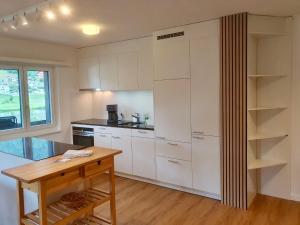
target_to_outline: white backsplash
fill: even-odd
[[[96,118],[107,119],[106,105],[111,104],[118,104],[118,110],[119,114],[123,113],[125,117],[125,120],[132,120],[131,114],[136,113],[140,113],[142,122],[144,119],[144,115],[148,113],[149,117],[148,124],[154,124],[153,92],[151,91],[106,91],[102,92],[94,92],[93,117]]]

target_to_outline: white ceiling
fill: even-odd
[[[218,17],[239,12],[247,11],[251,13],[268,15],[287,16],[300,12],[300,0],[67,0],[71,4],[74,12],[71,18],[67,19],[61,18],[55,22],[42,21],[32,23],[30,27],[18,29],[17,31],[10,31],[6,33],[0,33],[0,35],[28,39],[47,41],[69,45],[76,47],[80,47],[134,38],[151,35],[153,31],[169,27],[181,25]],[[0,0],[0,16],[6,15],[21,9],[43,1],[45,0]],[[88,37],[81,34],[79,29],[79,25],[85,22],[94,22],[100,24],[102,30],[99,36],[95,37]]]

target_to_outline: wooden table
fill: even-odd
[[[44,225],[53,224],[57,225],[76,224],[107,224],[116,225],[115,187],[114,160],[114,156],[121,153],[121,151],[94,147],[90,147],[94,152],[93,156],[82,158],[76,158],[66,162],[59,162],[62,156],[58,156],[32,163],[22,166],[9,169],[2,171],[2,173],[17,180],[18,199],[19,211],[19,224],[24,225]],[[76,208],[71,208],[65,205],[59,200],[48,204],[47,201],[48,194],[67,188],[81,182],[84,184],[83,192],[87,196],[87,200],[85,204]],[[24,208],[24,188],[38,194],[39,206],[38,210],[25,215]],[[103,173],[108,173],[109,177],[109,191],[104,191],[92,186],[92,179]],[[98,206],[109,201],[110,203],[111,221],[93,215],[93,209]]]

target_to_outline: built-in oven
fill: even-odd
[[[75,145],[79,145],[83,146],[88,147],[94,146],[94,130],[93,128],[83,127],[79,127],[73,126],[72,130],[73,134],[73,144]]]

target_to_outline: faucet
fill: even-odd
[[[135,113],[131,115],[133,118],[133,122],[136,123],[140,123],[140,117],[139,113]]]

